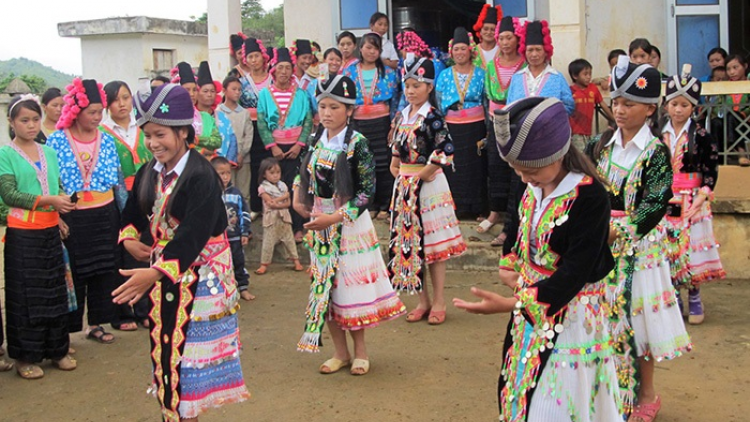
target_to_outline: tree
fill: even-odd
[[[260,0],[242,0],[241,7],[242,27],[244,32],[267,41],[272,41],[273,46],[284,46],[284,20],[283,5],[268,11],[264,10]],[[203,13],[200,17],[190,16],[196,22],[207,23],[207,13]]]
[[[259,19],[263,17],[266,13],[261,4],[259,0],[244,0],[241,5],[241,14],[243,23],[248,20],[253,19]]]
[[[8,86],[12,80],[18,77],[20,79],[28,86],[32,93],[39,94],[43,93],[47,87],[47,82],[42,78],[38,76],[25,74],[18,76],[16,76],[13,72],[1,78],[0,81],[0,92],[3,92]]]

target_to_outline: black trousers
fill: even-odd
[[[249,275],[245,268],[245,256],[242,244],[240,240],[234,240],[229,242],[232,255],[234,273],[238,288],[241,291],[247,290],[249,286]]]

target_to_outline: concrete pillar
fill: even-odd
[[[571,61],[585,56],[584,46],[585,32],[583,15],[585,7],[584,0],[549,0],[549,22],[554,45],[553,67],[569,79],[569,76],[567,71],[568,65]]]
[[[222,81],[234,64],[234,59],[230,57],[229,38],[231,34],[242,31],[241,10],[240,0],[207,0],[208,10],[208,36],[209,64],[211,68],[212,75],[215,80]]]

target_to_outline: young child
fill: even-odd
[[[692,346],[676,302],[675,290],[672,284],[668,260],[668,240],[662,222],[672,195],[672,173],[669,148],[654,134],[648,124],[650,117],[656,112],[661,94],[660,74],[648,64],[637,65],[629,62],[623,55],[612,72],[611,93],[614,114],[617,119],[617,131],[608,130],[597,140],[589,144],[587,151],[598,167],[600,174],[609,181],[608,189],[612,211],[609,240],[617,265],[608,277],[607,301],[611,307],[610,328],[617,352],[616,361],[625,414],[630,422],[652,422],[661,408],[661,399],[656,393],[654,383],[655,361],[675,358],[690,350]]]
[[[452,167],[454,146],[445,122],[435,107],[434,75],[434,64],[430,59],[421,58],[405,65],[404,79],[406,96],[409,104],[404,110],[398,113],[393,123],[391,143],[391,172],[396,179],[393,191],[390,228],[391,232],[388,269],[394,289],[419,293],[419,305],[407,315],[407,322],[417,322],[427,317],[429,325],[441,325],[446,319],[444,292],[446,261],[465,252],[467,248],[460,231],[449,186],[442,169]],[[425,263],[429,269],[431,282],[434,290],[432,304],[423,280]]]
[[[727,81],[729,80],[726,67],[722,66],[718,66],[714,68],[711,70],[710,81],[715,82]]]
[[[259,195],[263,201],[263,228],[264,226],[261,261],[260,267],[254,272],[259,275],[265,274],[272,261],[275,247],[278,243],[282,243],[286,249],[288,256],[294,261],[294,271],[300,271],[304,269],[300,262],[292,229],[292,221],[289,209],[292,200],[287,186],[282,180],[282,173],[280,163],[274,158],[267,158],[262,161],[259,170],[261,177],[261,183],[258,189]]]
[[[648,40],[644,38],[636,38],[629,44],[628,54],[631,62],[637,65],[644,64],[650,64],[651,58],[652,46]]]
[[[245,256],[243,247],[248,244],[251,232],[250,227],[251,222],[249,214],[249,208],[239,189],[231,184],[232,172],[232,165],[225,157],[217,156],[210,161],[220,178],[224,189],[222,197],[227,213],[228,225],[226,231],[231,251],[235,278],[242,299],[248,301],[256,298],[248,291],[249,285],[249,275],[245,268]]]
[[[68,304],[59,215],[74,210],[75,204],[60,188],[60,174],[55,150],[34,141],[42,125],[42,110],[35,96],[27,94],[12,99],[9,105],[8,119],[15,138],[6,146],[0,147],[0,195],[3,203],[9,207],[4,255],[5,298],[9,357],[16,360],[16,369],[19,376],[25,379],[38,379],[45,375],[39,364],[46,359],[51,359],[54,366],[65,371],[76,370],[76,361],[69,356]],[[0,357],[0,370],[11,369]]]
[[[243,196],[247,198],[250,193],[250,181],[251,177],[250,164],[250,150],[253,143],[254,132],[254,127],[252,119],[247,109],[243,108],[239,103],[242,93],[242,84],[240,79],[234,76],[228,76],[223,82],[224,100],[222,104],[217,108],[217,112],[227,116],[231,123],[237,142],[237,158],[236,167],[232,169],[232,184],[237,187]]]
[[[575,104],[575,108],[569,119],[572,132],[572,143],[581,153],[590,140],[592,133],[592,125],[595,114],[595,106],[599,105],[610,122],[614,122],[614,117],[608,105],[605,103],[597,85],[591,83],[592,73],[592,67],[591,63],[584,59],[576,59],[570,63],[568,69],[571,79],[575,83],[570,86]]]
[[[452,301],[457,308],[480,314],[511,313],[503,350],[502,369],[498,387],[501,420],[538,422],[567,421],[621,421],[613,347],[609,332],[607,306],[603,307],[607,275],[615,265],[607,244],[610,208],[608,195],[594,165],[575,148],[571,148],[567,111],[558,99],[534,97],[515,101],[493,115],[498,149],[527,185],[519,210],[522,216],[513,252],[500,259],[500,280],[514,290],[510,297],[473,287],[471,292],[482,300],[472,303],[457,298]]]
[[[380,36],[382,40],[382,49],[380,57],[385,66],[389,67],[395,70],[398,66],[399,57],[394,45],[387,37],[388,30],[390,25],[388,16],[380,12],[376,12],[371,17],[369,22],[370,30]]]
[[[666,216],[667,232],[672,247],[670,262],[673,284],[677,287],[689,287],[689,324],[699,324],[703,322],[704,314],[700,293],[700,285],[709,281],[723,279],[725,275],[719,256],[717,243],[713,235],[712,216],[710,206],[718,176],[718,146],[714,138],[695,122],[691,116],[700,99],[701,82],[690,76],[688,68],[683,70],[682,76],[676,75],[668,80],[666,88],[667,111],[669,119],[662,131],[665,144],[670,147],[674,177],[672,186],[673,196]]]
[[[727,57],[726,62],[727,75],[730,81],[734,82],[739,81],[747,81],[748,64],[746,59],[741,54],[734,54]],[[750,98],[750,94],[730,94],[725,96],[724,103],[733,105],[733,110],[740,115],[743,120],[750,114]],[[733,146],[738,135],[738,129],[741,123],[740,119],[729,113],[726,120],[728,125],[729,139],[725,140],[725,146]],[[738,162],[740,166],[750,166],[750,158],[748,158],[744,144],[740,143],[735,148],[739,154]]]
[[[609,52],[607,57],[607,61],[609,66],[609,71],[610,73],[612,69],[617,63],[619,56],[623,55],[627,56],[627,52],[621,49],[614,49]],[[608,73],[605,77],[596,78],[595,82],[600,88],[602,90],[609,91],[610,77]]]
[[[353,81],[347,77],[334,74],[317,86],[316,95],[323,129],[318,131],[312,144],[312,149],[304,159],[299,178],[295,182],[294,206],[299,213],[313,220],[304,225],[309,231],[304,245],[310,250],[312,283],[306,315],[305,333],[298,344],[298,351],[316,352],[321,344],[320,337],[324,323],[328,326],[335,349],[333,357],[322,364],[319,371],[324,374],[336,372],[351,364],[350,374],[363,375],[369,372],[370,365],[365,343],[365,330],[405,313],[405,307],[391,287],[387,271],[378,243],[378,237],[367,209],[367,203],[374,192],[375,176],[373,158],[365,138],[350,126],[349,117],[353,114],[356,95]],[[346,331],[351,335],[354,345],[354,361],[348,349]]]

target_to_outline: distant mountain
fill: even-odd
[[[38,76],[46,81],[48,87],[57,87],[64,90],[65,86],[69,85],[75,76],[64,73],[38,62],[24,58],[15,58],[8,60],[0,60],[0,80],[12,73],[16,76],[27,75]]]

